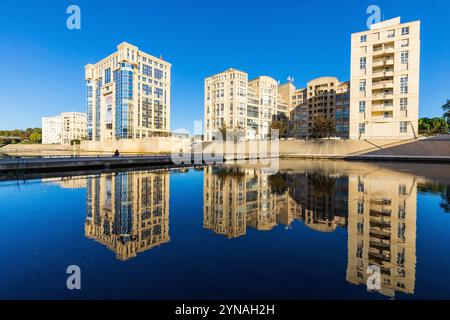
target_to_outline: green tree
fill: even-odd
[[[437,117],[433,118],[423,118],[419,119],[419,133],[428,135],[447,134],[449,131],[449,125],[446,119],[442,117]]]
[[[41,143],[42,139],[42,135],[39,133],[33,132],[35,133],[31,133],[29,137],[29,141],[32,143]]]
[[[336,131],[335,124],[334,122],[331,118],[327,118],[323,116],[319,116],[314,118],[314,121],[312,126],[312,130],[311,134],[313,138],[327,138],[334,134]]]
[[[444,115],[443,115],[447,120],[449,123],[450,119],[450,100],[448,99],[447,99],[445,104],[441,106],[442,110],[444,111]]]
[[[287,129],[287,123],[283,121],[279,120],[275,120],[277,121],[272,121],[270,125],[270,135],[272,132],[272,130],[278,130],[279,133],[279,137],[283,137],[286,135]]]

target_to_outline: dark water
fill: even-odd
[[[22,299],[125,298],[131,299],[276,298],[312,299],[316,298],[399,299],[450,298],[450,175],[448,165],[404,165],[315,161],[282,162],[279,174],[270,174],[256,167],[209,167],[186,171],[144,171],[101,173],[85,176],[0,182],[0,298]],[[68,290],[66,286],[66,267],[77,264],[81,271],[81,290]],[[368,267],[380,269],[379,287],[369,291],[366,285],[369,277]]]

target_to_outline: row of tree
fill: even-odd
[[[25,130],[18,129],[12,130],[0,130],[0,143],[4,144],[15,143],[41,143],[42,139],[42,132],[41,128],[28,128]]]
[[[445,104],[441,107],[444,113],[442,117],[426,118],[419,118],[419,133],[428,135],[445,134],[449,133],[450,121],[450,100],[447,100]]]

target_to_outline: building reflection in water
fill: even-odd
[[[248,226],[257,230],[270,230],[279,224],[289,227],[294,220],[300,220],[311,229],[322,232],[331,232],[339,227],[348,228],[348,261],[346,278],[349,283],[365,286],[370,275],[368,266],[379,266],[381,274],[381,288],[377,291],[385,296],[394,297],[396,292],[414,294],[416,255],[416,218],[417,182],[415,176],[390,170],[380,170],[369,164],[353,164],[351,168],[346,164],[334,164],[328,168],[314,166],[310,167],[286,170],[274,175],[266,174],[263,169],[232,167],[218,168],[210,167],[204,168],[204,228],[229,238],[235,238],[245,235]]]
[[[416,248],[416,230],[417,186],[415,177],[407,174],[398,174],[394,175],[390,172],[376,172],[375,174],[353,175],[349,177],[349,198],[348,257],[347,280],[352,283],[365,285],[370,274],[366,272],[369,265],[375,265],[379,267],[381,272],[381,288],[380,293],[387,296],[394,297],[396,291],[413,294],[415,282]]]
[[[85,225],[85,233],[86,237],[93,239],[106,246],[116,253],[117,259],[126,260],[134,257],[139,253],[160,245],[169,241],[169,172],[145,172],[136,172],[110,173],[87,178],[87,211]]]

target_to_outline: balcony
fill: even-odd
[[[393,111],[393,107],[394,107],[393,103],[383,103],[379,104],[372,104],[372,111],[381,111],[379,112],[388,111]]]
[[[392,58],[388,59],[374,60],[373,63],[373,67],[389,66],[394,65],[394,59]]]
[[[375,90],[380,89],[393,88],[394,86],[394,82],[390,80],[386,81],[381,81],[373,82],[372,85],[372,89]]]
[[[373,55],[376,56],[384,55],[389,54],[393,54],[395,52],[395,48],[394,46],[390,46],[388,47],[384,47],[374,48],[373,51]]]
[[[393,77],[394,75],[394,70],[392,69],[386,69],[379,71],[375,71],[372,73],[372,77],[373,79],[378,78]]]
[[[389,122],[393,121],[393,116],[391,112],[390,114],[376,115],[377,116],[372,115],[371,120],[374,122],[379,122],[377,123],[385,122]]]
[[[393,99],[393,92],[387,92],[385,93],[376,93],[372,94],[372,100],[376,101],[377,100],[388,100]]]

